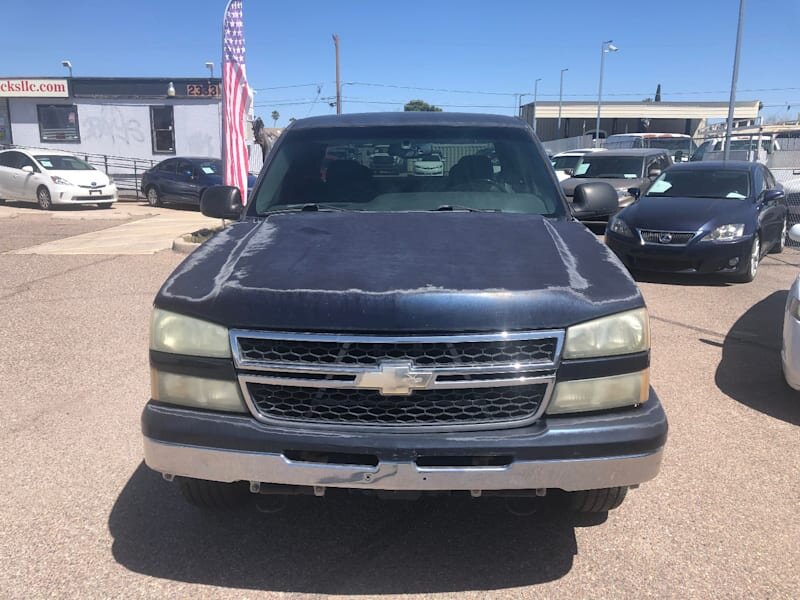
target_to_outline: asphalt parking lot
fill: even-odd
[[[472,598],[735,597],[800,598],[800,394],[786,388],[780,372],[780,331],[787,289],[800,270],[800,251],[765,258],[755,283],[741,285],[681,278],[641,282],[652,318],[652,384],[665,405],[671,428],[663,470],[657,479],[630,493],[622,508],[600,517],[576,517],[543,501],[534,515],[512,515],[500,499],[430,498],[415,502],[384,502],[360,496],[295,499],[282,512],[271,514],[251,508],[231,513],[205,513],[184,503],[176,488],[142,465],[138,416],[149,395],[147,333],[150,305],[157,288],[183,257],[168,250],[147,254],[16,253],[22,250],[139,221],[148,217],[120,208],[86,219],[77,215],[43,215],[34,210],[0,220],[0,388],[4,393],[0,408],[0,597],[276,597],[338,595]]]

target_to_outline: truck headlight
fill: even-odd
[[[567,328],[564,346],[563,358],[571,359],[620,355],[646,351],[650,349],[650,337],[648,313],[644,307],[593,320]]]
[[[719,226],[702,238],[703,241],[734,241],[744,237],[744,224],[727,224],[725,225]]]
[[[210,379],[164,372],[151,368],[151,396],[153,400],[190,407],[231,412],[248,412],[241,395],[239,386],[236,381]]]
[[[151,316],[150,337],[150,349],[158,351],[196,356],[224,358],[231,357],[230,345],[227,328],[216,324],[161,309],[154,308]]]
[[[607,377],[560,382],[556,384],[551,402],[547,410],[548,414],[560,414],[601,410],[641,404],[647,401],[649,394],[649,369],[638,372]]]

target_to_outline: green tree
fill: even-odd
[[[277,110],[273,110],[271,114],[271,117],[273,121],[273,127],[276,127],[277,122],[280,117],[280,115],[278,111]]]
[[[428,103],[420,99],[416,99],[410,101],[404,105],[404,111],[410,112],[411,111],[436,112],[442,112],[441,108],[434,105]]]

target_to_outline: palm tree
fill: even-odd
[[[271,114],[271,117],[273,121],[273,127],[276,127],[277,121],[280,117],[280,115],[278,111],[277,110],[273,110]]]

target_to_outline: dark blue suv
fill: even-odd
[[[141,190],[151,206],[159,206],[165,203],[175,203],[199,205],[201,195],[206,188],[223,183],[222,178],[223,165],[221,159],[197,157],[175,157],[161,162],[143,174],[141,185]],[[252,189],[256,180],[256,176],[248,175],[248,188]]]

